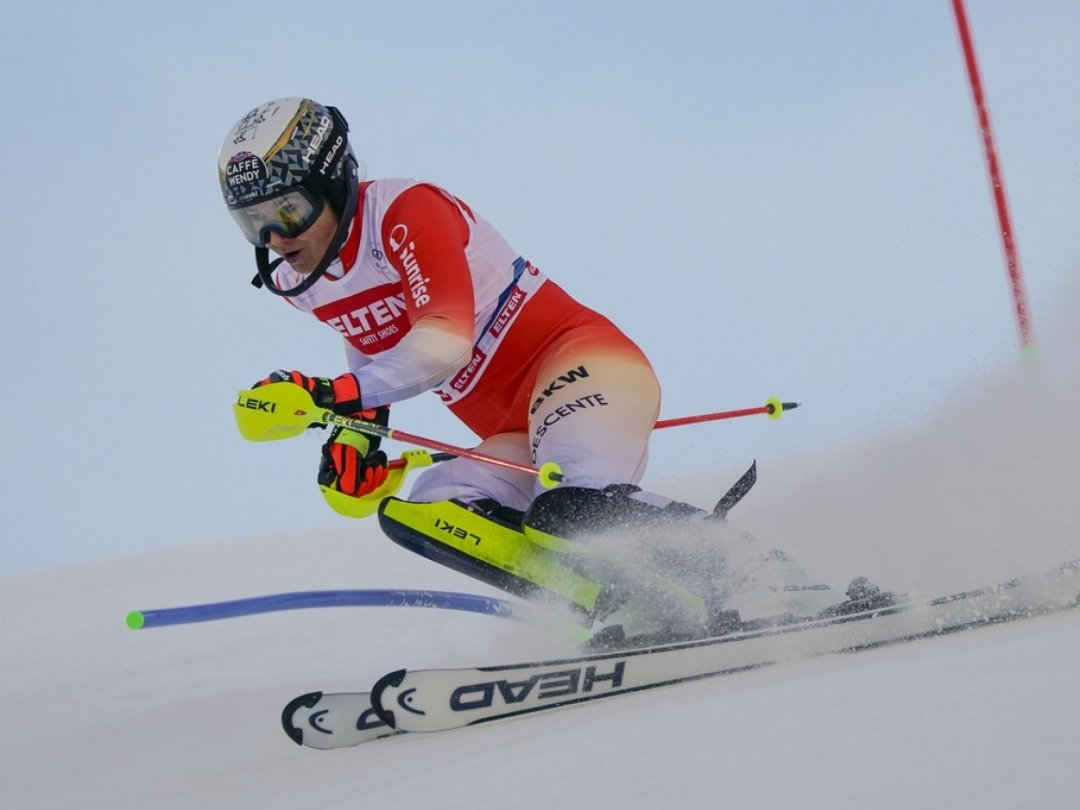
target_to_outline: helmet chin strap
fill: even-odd
[[[282,289],[274,283],[272,273],[285,259],[279,258],[271,262],[269,258],[269,250],[265,247],[255,247],[257,274],[252,280],[252,285],[258,288],[264,287],[273,294],[283,297],[295,297],[310,289],[323,275],[336,258],[348,235],[349,228],[356,213],[359,194],[358,167],[353,157],[346,157],[345,173],[348,178],[348,196],[335,232],[326,251],[318,264],[310,274],[296,286],[288,289]]]

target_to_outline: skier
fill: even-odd
[[[554,461],[575,489],[564,491],[543,514],[544,529],[568,538],[621,514],[673,514],[707,518],[707,513],[636,487],[646,469],[649,439],[660,408],[660,384],[643,351],[611,321],[574,299],[511,246],[503,236],[464,201],[436,185],[409,179],[364,179],[349,141],[346,121],[337,109],[303,98],[282,98],[256,106],[229,131],[217,160],[222,193],[230,213],[255,249],[257,276],[253,282],[328,325],[343,337],[348,371],[332,378],[282,369],[259,382],[290,382],[306,389],[320,407],[386,424],[391,404],[431,390],[481,439],[478,451],[536,468]],[[459,457],[427,469],[416,480],[408,500],[427,503],[451,500],[526,513],[542,490],[534,475]],[[387,459],[377,439],[336,427],[322,447],[318,481],[357,499],[373,493],[387,477]]]
[[[661,389],[650,363],[637,345],[606,318],[576,301],[509,245],[498,232],[463,201],[435,185],[400,179],[363,180],[340,112],[307,99],[283,98],[258,106],[242,118],[229,133],[219,157],[221,187],[230,212],[255,249],[260,283],[337,331],[344,339],[348,371],[334,378],[278,371],[265,380],[287,380],[308,389],[319,405],[346,416],[376,410],[385,420],[389,404],[431,390],[482,440],[478,450],[536,467],[553,460],[574,485],[600,489],[611,484],[637,484],[644,474],[650,435],[659,411]],[[417,480],[409,498],[424,501],[489,498],[523,511],[540,491],[534,475],[461,458],[427,469]],[[373,440],[337,429],[323,447],[319,479],[352,496],[364,496],[385,479],[386,459]],[[671,499],[637,494],[663,507]],[[270,265],[268,250],[284,260]]]

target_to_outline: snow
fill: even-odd
[[[9,701],[7,730],[0,744],[7,806],[24,808],[357,807],[393,802],[419,808],[654,807],[658,805],[832,808],[869,802],[876,808],[990,808],[1067,806],[1074,792],[1075,732],[1080,725],[1080,616],[1077,612],[882,650],[804,661],[517,720],[435,735],[406,735],[334,752],[298,748],[280,731],[279,714],[287,700],[307,690],[367,689],[377,676],[400,666],[495,663],[560,650],[563,643],[539,630],[488,616],[414,609],[319,609],[133,632],[123,624],[127,610],[292,590],[332,587],[421,586],[494,593],[393,546],[369,523],[355,523],[328,537],[278,537],[108,561],[8,578],[0,595],[6,663],[0,681]]]

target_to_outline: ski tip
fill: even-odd
[[[303,730],[295,725],[293,717],[298,708],[312,708],[321,700],[323,693],[319,691],[304,694],[293,699],[284,708],[282,714],[282,726],[287,736],[298,745],[303,745]]]
[[[399,686],[403,681],[406,674],[406,669],[401,669],[389,673],[379,678],[372,689],[371,696],[372,708],[378,717],[388,726],[393,729],[397,729],[395,716],[393,711],[385,708],[382,703],[382,695],[387,688]]]

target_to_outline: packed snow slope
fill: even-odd
[[[330,535],[262,537],[5,578],[0,593],[5,661],[0,680],[8,705],[0,752],[4,805],[21,808],[268,808],[321,807],[501,808],[692,807],[1056,808],[1076,805],[1076,733],[1080,725],[1080,611],[854,655],[821,658],[456,732],[398,737],[331,753],[298,748],[280,730],[279,713],[288,699],[310,690],[363,690],[391,668],[499,663],[565,651],[564,643],[543,630],[484,616],[413,609],[326,609],[131,632],[124,625],[126,611],[279,592],[331,588],[395,587],[494,592],[395,547],[369,522],[345,523]],[[919,430],[866,442],[819,458],[795,458],[762,465],[760,482],[731,520],[798,558],[809,570],[838,586],[863,573],[886,587],[924,595],[976,586],[1080,556],[1075,504],[1080,465],[1076,356],[1050,351],[958,390],[946,410]],[[708,504],[741,469],[734,461],[711,480],[653,481],[650,486]],[[198,522],[195,508],[162,518]]]
[[[461,585],[454,576],[387,549],[372,531],[344,531],[333,537],[275,539],[28,576],[7,584],[3,591],[5,666],[0,678],[10,702],[0,752],[6,806],[22,808],[293,808],[297,807],[530,808],[656,807],[675,802],[687,807],[1031,808],[1071,806],[1075,798],[1076,729],[1080,726],[1080,616],[1075,613],[860,654],[805,661],[527,718],[442,734],[402,736],[330,753],[298,748],[280,731],[278,715],[286,700],[309,689],[363,689],[385,671],[403,665],[492,663],[554,648],[549,638],[500,619],[439,611],[337,609],[281,614],[133,633],[122,624],[127,608],[326,585],[372,585],[386,578],[402,584]]]

